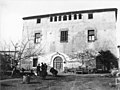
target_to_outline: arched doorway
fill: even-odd
[[[59,56],[58,56],[54,58],[53,63],[53,67],[59,71],[63,70],[63,59]]]

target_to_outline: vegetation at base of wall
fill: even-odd
[[[99,62],[102,66],[103,71],[106,71],[104,70],[109,71],[111,70],[109,69],[118,68],[118,61],[117,57],[110,51],[108,50],[104,51],[102,50],[98,53],[100,54],[96,57],[96,61]]]
[[[11,66],[11,62],[9,58],[11,58],[7,55],[4,55],[0,54],[0,79],[2,79],[8,77],[8,75],[6,75],[6,71],[7,72],[12,70]]]
[[[3,70],[3,72],[11,69],[11,62],[9,58],[11,58],[7,55],[1,55],[0,53],[0,68],[2,72]]]
[[[118,68],[118,58],[109,50],[104,51],[102,50],[98,52],[96,51],[91,50],[87,50],[82,53],[78,53],[78,55],[80,59],[81,61],[82,59],[82,62],[85,66],[85,68],[89,67],[89,70],[91,68],[91,70],[92,70],[96,73],[108,73],[111,69],[116,68]],[[71,71],[69,72],[74,71],[76,70],[73,70],[73,67],[72,70],[69,68],[68,71]],[[90,67],[94,66],[94,68],[93,68]],[[83,68],[82,66],[81,68]],[[78,71],[80,71],[79,69]]]

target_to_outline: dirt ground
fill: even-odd
[[[115,83],[114,78],[110,77],[107,77],[103,75],[102,76],[100,75],[60,75],[56,77],[54,77],[50,75],[46,77],[46,80],[42,80],[41,77],[31,77],[31,82],[28,84],[23,84],[22,81],[22,77],[21,79],[11,80],[1,81],[0,84],[0,90],[118,90],[118,88],[116,86],[112,85],[111,86],[111,82],[113,84]]]

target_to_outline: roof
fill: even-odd
[[[18,52],[20,51],[0,51],[0,53],[11,53]]]
[[[103,12],[115,11],[116,19],[117,17],[117,8],[108,8],[104,9],[97,9],[87,10],[75,11],[67,12],[57,13],[51,14],[39,15],[33,16],[23,17],[23,20],[34,19],[38,18],[42,18],[54,16],[63,15],[75,14],[80,13],[90,13]]]

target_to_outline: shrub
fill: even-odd
[[[113,68],[118,68],[118,61],[116,60],[118,60],[116,56],[115,58],[115,55],[111,53],[112,52],[108,50],[106,51],[101,50],[99,53],[101,53],[96,57],[96,61],[101,63],[103,65],[104,69],[104,71],[106,67],[107,71],[111,71],[109,70]]]

